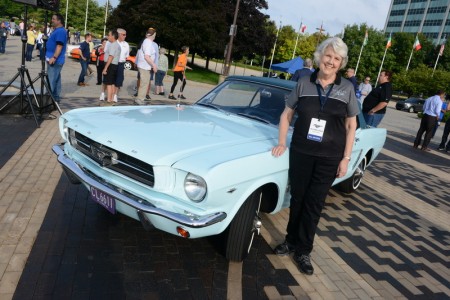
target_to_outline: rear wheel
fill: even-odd
[[[355,191],[359,187],[361,182],[364,175],[365,170],[367,166],[367,159],[368,158],[364,157],[363,158],[356,169],[352,176],[338,185],[338,189],[343,192],[346,193],[351,193]]]
[[[242,261],[249,254],[255,235],[259,234],[261,226],[261,221],[259,216],[262,194],[261,190],[256,190],[247,199],[241,207],[230,224],[227,231],[225,254],[226,258],[231,261]]]

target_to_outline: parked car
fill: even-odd
[[[411,113],[413,112],[415,113],[424,111],[423,110],[423,106],[425,102],[425,100],[420,98],[409,98],[406,100],[402,101],[398,101],[396,104],[396,109],[399,110],[407,111]]]
[[[288,206],[290,200],[288,177],[289,153],[276,158],[271,153],[272,147],[277,144],[279,118],[285,106],[285,101],[295,84],[291,81],[259,77],[231,76],[193,105],[178,105],[127,106],[84,108],[71,110],[62,115],[59,120],[60,130],[64,143],[54,145],[53,150],[72,183],[83,183],[90,192],[91,199],[112,213],[120,213],[140,221],[146,229],[154,228],[186,238],[196,238],[221,234],[225,243],[224,252],[229,260],[242,261],[250,250],[254,235],[259,233],[261,225],[260,213],[276,213]],[[335,180],[334,185],[346,192],[351,192],[357,189],[367,168],[375,159],[383,147],[386,137],[386,129],[366,127],[363,117],[360,113],[351,160],[346,176]]]
[[[137,51],[137,48],[134,46],[130,46],[130,55],[128,56],[124,65],[125,70],[133,70],[137,69],[136,65],[135,64],[135,59]],[[90,59],[90,63],[96,63],[97,60],[96,51],[100,45],[96,45],[92,51],[91,50]],[[70,53],[70,57],[74,59],[80,59],[80,49],[78,48],[73,48]]]
[[[76,58],[71,56],[73,55],[71,54],[75,53],[76,54],[77,52],[73,52],[71,51],[80,47],[80,43],[76,44],[74,43],[72,44],[67,44],[66,49],[66,53],[68,56],[69,57]],[[92,42],[94,43],[94,47],[95,47],[101,44],[101,39],[93,39]],[[78,57],[77,57],[79,60],[79,50],[78,49]]]

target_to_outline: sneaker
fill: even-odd
[[[135,99],[134,102],[134,104],[139,105],[145,105],[144,101],[140,99]]]
[[[289,254],[294,252],[295,248],[295,246],[286,241],[285,241],[274,248],[274,253],[279,256],[284,256],[289,255]]]
[[[101,85],[103,83],[96,83],[96,85]]]
[[[118,101],[117,95],[115,94],[113,98],[113,102],[117,103]]]
[[[148,95],[145,96],[146,100],[151,100],[151,97]]]
[[[102,92],[99,98],[100,101],[104,101],[105,99],[105,94],[103,93]]]
[[[132,96],[137,97],[138,95],[138,93],[137,92]]]
[[[87,85],[83,82],[80,82],[76,85],[81,86],[85,86]]]
[[[164,96],[166,94],[163,92],[161,92],[157,95],[161,95]]]
[[[179,97],[179,98],[184,100],[187,99],[187,98],[182,95],[180,96]]]
[[[169,95],[168,98],[168,99],[177,100],[173,95]]]
[[[293,258],[294,260],[297,264],[299,271],[307,275],[312,275],[314,271],[314,269],[312,265],[311,260],[310,254],[306,255],[305,254],[299,255],[295,254]]]
[[[438,150],[440,151],[444,151],[446,149],[443,147],[439,147]]]

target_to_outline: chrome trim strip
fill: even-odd
[[[227,214],[224,212],[219,212],[204,216],[198,219],[193,219],[187,216],[157,208],[147,201],[148,200],[138,198],[132,199],[131,197],[127,196],[115,189],[94,179],[81,169],[79,165],[74,162],[66,156],[63,149],[64,144],[56,144],[52,147],[52,151],[58,156],[58,162],[81,181],[86,183],[109,194],[119,201],[140,211],[150,214],[160,216],[180,224],[181,225],[193,228],[200,228],[209,226],[222,221],[226,218]]]

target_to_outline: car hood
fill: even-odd
[[[277,127],[212,109],[193,105],[187,106],[157,106],[94,108],[75,109],[63,115],[63,118],[67,120],[67,126],[97,142],[124,153],[154,165],[171,165],[180,160],[190,156],[208,152],[210,156],[213,150],[221,151],[225,148],[238,146],[246,150],[241,154],[248,155],[249,149],[255,152],[265,151],[269,148],[262,149],[261,142],[269,147],[275,145],[279,133]],[[259,145],[251,148],[251,144]]]

